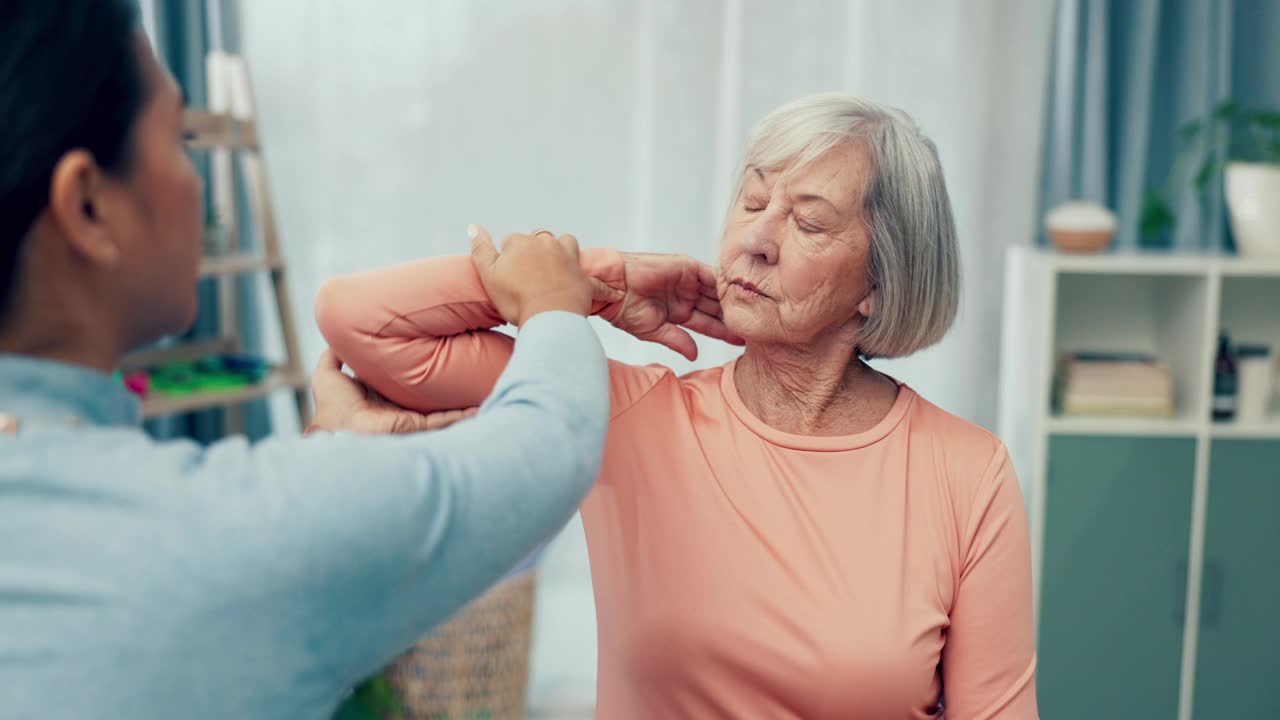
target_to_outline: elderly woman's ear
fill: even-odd
[[[858,314],[864,318],[871,318],[877,310],[879,298],[878,289],[873,285],[858,304],[857,309]]]

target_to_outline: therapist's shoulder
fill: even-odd
[[[257,444],[250,443],[244,436],[232,436],[205,444],[188,437],[157,437],[140,428],[120,427],[97,427],[86,429],[65,440],[50,439],[46,442],[59,447],[70,462],[63,470],[67,473],[102,475],[121,488],[133,487],[136,492],[149,492],[157,497],[169,495],[183,496],[200,487],[199,480],[211,483],[242,478],[258,473],[257,446],[280,441],[270,440]]]

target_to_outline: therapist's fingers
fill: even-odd
[[[425,416],[425,430],[439,430],[454,424],[462,420],[475,416],[478,412],[478,408],[469,408],[471,409],[454,410],[431,413]]]
[[[499,255],[487,230],[479,225],[468,225],[467,232],[472,244],[472,259],[477,270],[483,277],[497,260]]]
[[[387,418],[385,429],[374,430],[374,432],[388,432],[392,434],[409,434],[440,430],[473,416],[478,412],[478,407],[469,409],[442,411],[425,414],[404,410],[394,411],[391,417]]]
[[[565,234],[558,237],[558,240],[562,247],[577,261],[580,257],[580,250],[577,238],[571,234]]]
[[[333,352],[331,348],[326,347],[322,353],[316,366],[315,371],[318,373],[330,371],[341,371],[343,364],[342,360]]]

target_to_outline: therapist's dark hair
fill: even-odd
[[[0,323],[9,312],[17,280],[21,246],[34,221],[48,203],[52,173],[63,155],[77,149],[88,151],[103,170],[121,177],[129,172],[132,155],[132,129],[147,98],[135,38],[140,19],[134,0],[0,0]]]

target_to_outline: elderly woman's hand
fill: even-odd
[[[688,256],[671,254],[623,253],[626,290],[620,309],[612,321],[614,325],[640,339],[659,343],[694,361],[697,356],[697,348],[693,339],[682,327],[707,336],[741,346],[742,340],[733,335],[724,324],[717,294],[715,274],[711,267]]]
[[[455,410],[424,414],[402,408],[386,400],[362,383],[342,372],[343,362],[330,350],[326,348],[312,376],[311,383],[316,413],[314,421],[308,430],[346,431],[364,434],[402,434],[441,429],[476,414],[476,409]]]

